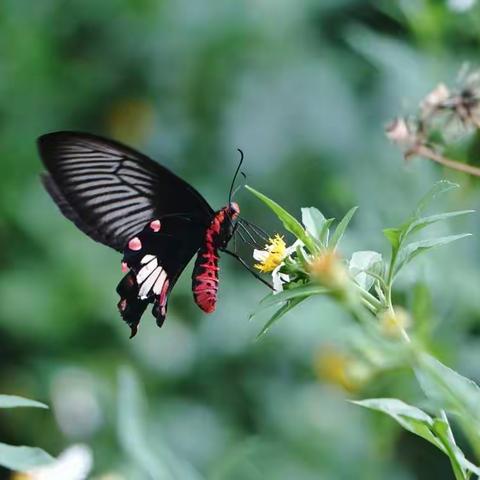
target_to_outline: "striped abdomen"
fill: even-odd
[[[199,250],[192,275],[192,288],[195,302],[204,312],[209,313],[213,312],[216,306],[218,286],[218,273],[219,269],[218,264],[218,251],[224,249],[227,245],[233,234],[234,222],[238,216],[240,210],[236,203],[232,202],[215,213],[209,226],[205,231],[204,242],[203,246]]]
[[[198,253],[192,277],[192,286],[195,302],[204,312],[209,313],[214,312],[216,304],[218,287],[218,257],[217,250],[206,245]]]

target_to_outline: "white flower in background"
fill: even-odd
[[[281,236],[277,234],[272,238],[269,238],[269,242],[265,246],[265,250],[261,250],[255,249],[253,253],[253,258],[259,262],[253,266],[263,273],[272,273],[272,278],[274,290],[274,293],[280,293],[283,289],[283,284],[290,282],[289,274],[281,273],[280,270],[284,264],[284,260],[295,252],[298,246],[303,246],[303,242],[296,240],[291,246],[287,247],[285,242]]]
[[[49,464],[21,474],[15,475],[13,480],[86,480],[93,464],[93,456],[91,450],[88,446],[81,444],[75,444],[63,451],[56,460]]]
[[[447,4],[450,9],[454,11],[460,12],[464,12],[470,9],[475,5],[476,1],[477,0],[448,0]]]

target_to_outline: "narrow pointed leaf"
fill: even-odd
[[[409,224],[408,228],[406,230],[402,235],[404,238],[408,235],[415,233],[432,224],[452,218],[476,212],[473,210],[464,210],[462,211],[457,211],[438,214],[433,215],[426,217],[421,217]]]
[[[309,284],[304,286],[288,289],[276,294],[271,293],[266,296],[260,301],[258,310],[252,314],[251,319],[259,313],[259,312],[271,307],[299,297],[306,297],[328,293],[328,289],[315,284]]]
[[[129,368],[125,367],[120,371],[119,378],[118,411],[118,433],[121,444],[124,450],[148,475],[153,480],[173,480],[174,477],[171,471],[156,452],[152,450],[151,445],[146,436],[145,427],[145,399],[138,380],[133,371]]]
[[[448,367],[433,357],[425,353],[418,356],[418,366],[415,370],[416,376],[422,389],[427,396],[437,407],[460,416],[465,415],[480,428],[480,387],[474,382]]]
[[[320,232],[320,241],[322,245],[327,246],[329,242],[330,232],[330,227],[333,223],[335,219],[331,218],[326,220]]]
[[[396,273],[405,265],[418,255],[431,249],[436,247],[443,246],[466,237],[470,236],[472,235],[468,233],[466,234],[451,235],[432,239],[422,240],[417,242],[413,242],[407,245],[403,248],[400,251],[396,265],[395,272]]]
[[[429,192],[426,193],[418,203],[416,208],[413,214],[413,218],[416,219],[420,217],[425,210],[438,196],[451,190],[459,187],[459,185],[446,180],[442,180],[435,183]]]
[[[471,462],[467,460],[463,452],[456,444],[453,439],[449,423],[442,419],[438,418],[434,420],[433,429],[434,432],[445,447],[447,455],[449,456],[452,466],[452,468],[457,476],[461,478],[467,478],[465,475],[467,470],[480,476],[480,469]]]
[[[272,325],[297,305],[308,297],[305,296],[301,297],[297,297],[292,299],[288,301],[277,310],[272,316],[259,333],[256,338],[258,339],[264,335],[270,329]]]
[[[358,208],[356,205],[355,207],[351,208],[339,223],[334,232],[330,241],[329,246],[331,249],[335,250],[342,238],[353,216]]]
[[[26,472],[42,466],[46,466],[56,460],[43,450],[39,448],[23,446],[16,446],[0,443],[0,465],[11,470],[22,472]]]
[[[302,241],[311,252],[318,251],[312,238],[307,233],[301,224],[290,214],[278,204],[263,194],[257,191],[246,184],[245,188],[251,192],[273,211],[284,225],[285,229],[292,233],[297,238]]]
[[[7,408],[28,407],[32,407],[39,408],[48,409],[49,407],[43,403],[33,400],[28,399],[23,397],[12,395],[0,395],[0,408]]]
[[[407,404],[399,399],[391,398],[376,398],[359,401],[353,401],[352,403],[374,410],[382,412],[388,415],[394,419],[406,430],[423,438],[431,443],[441,450],[445,452],[443,446],[434,435],[431,430],[433,426],[433,419],[427,413],[416,407]]]

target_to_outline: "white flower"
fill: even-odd
[[[273,289],[273,294],[281,293],[279,292],[283,291],[283,285],[284,283],[288,283],[290,281],[290,277],[288,274],[282,273],[281,274],[280,270],[284,264],[283,262],[275,268],[272,272]]]
[[[88,446],[81,444],[76,444],[63,451],[55,461],[45,466],[39,467],[26,473],[25,477],[29,480],[86,480],[89,473],[92,468],[93,460],[92,452]]]
[[[254,266],[261,271],[266,272],[271,272],[273,285],[273,293],[276,294],[283,291],[283,284],[290,282],[290,275],[280,272],[281,268],[285,265],[285,259],[292,255],[296,251],[299,246],[303,247],[304,245],[302,241],[296,240],[291,246],[287,247],[279,235],[276,235],[265,248],[265,250],[261,250],[255,249],[253,253],[254,259],[261,263]]]

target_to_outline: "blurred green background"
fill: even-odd
[[[353,205],[361,206],[341,250],[345,256],[363,248],[389,252],[381,228],[398,224],[435,180],[447,177],[463,186],[448,199],[445,209],[479,208],[480,198],[477,182],[419,159],[406,168],[398,151],[384,139],[383,126],[394,115],[416,109],[419,100],[440,81],[452,82],[464,62],[478,63],[480,44],[480,8],[471,0],[388,0],[94,0],[2,0],[0,8],[0,392],[22,395],[49,403],[51,411],[25,410],[0,413],[0,441],[37,446],[56,454],[72,443],[87,443],[94,452],[93,478],[138,480],[151,478],[116,427],[140,412],[119,398],[118,370],[126,364],[134,370],[145,391],[147,444],[160,464],[172,456],[205,478],[242,480],[381,479],[450,479],[449,462],[433,447],[399,429],[392,421],[348,403],[346,399],[393,395],[407,401],[422,398],[409,373],[375,357],[375,352],[349,318],[329,300],[311,300],[285,318],[261,341],[254,341],[263,320],[247,321],[266,289],[231,259],[223,257],[218,311],[207,317],[193,304],[189,268],[174,290],[165,326],[160,331],[147,313],[134,340],[117,313],[115,287],[121,276],[119,255],[85,237],[61,216],[40,185],[35,138],[46,132],[64,129],[89,131],[126,142],[157,159],[195,185],[216,209],[225,204],[239,146],[245,151],[248,182],[298,215],[302,206],[317,206],[328,216],[340,216]],[[472,379],[480,380],[480,258],[475,237],[426,256],[402,276],[396,301],[412,308],[432,349],[441,359]],[[273,232],[280,228],[268,211],[243,190],[236,196],[245,217]],[[450,227],[479,233],[477,214]]]

